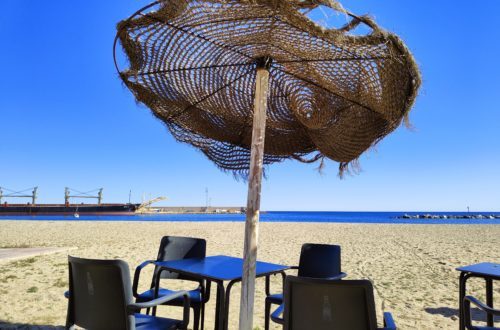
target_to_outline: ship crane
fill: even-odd
[[[98,205],[101,205],[102,199],[102,194],[103,188],[96,189],[86,192],[82,192],[72,188],[66,187],[65,188],[65,204],[68,205],[70,204],[69,201],[70,198],[86,198],[97,199]],[[91,193],[98,191],[97,195],[91,195]],[[76,194],[71,195],[71,191],[75,192]]]
[[[15,191],[7,188],[5,187],[0,187],[0,203],[2,202],[2,198],[31,198],[32,200],[32,205],[35,205],[37,196],[37,193],[38,187],[29,188],[24,190],[19,191]],[[30,190],[32,189],[32,192],[29,196],[25,193]],[[7,194],[4,194],[4,190],[7,191]]]

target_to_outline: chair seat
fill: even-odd
[[[281,293],[279,294],[273,294],[266,297],[266,301],[271,303],[273,304],[277,304],[281,305],[283,302],[283,294]]]
[[[142,330],[165,329],[177,329],[177,326],[182,322],[178,320],[171,319],[142,314],[137,313],[134,314],[136,325],[136,330]]]
[[[201,290],[196,289],[194,290],[188,291],[191,305],[201,303],[202,299],[201,298]],[[142,302],[149,301],[154,299],[154,289],[150,289],[138,295],[137,299],[136,297],[137,302]],[[160,287],[158,294],[159,297],[171,294],[177,291],[161,288]],[[183,297],[179,297],[166,303],[168,305],[183,305]]]

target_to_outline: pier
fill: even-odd
[[[241,214],[246,212],[245,207],[236,207],[232,206],[228,207],[216,206],[175,206],[177,207],[171,206],[167,207],[162,206],[150,207],[137,213],[156,214],[154,213],[173,214],[229,214]]]
[[[496,214],[438,214],[403,214],[405,215],[395,217],[401,219],[478,219],[476,220],[485,219],[500,219],[500,215]]]

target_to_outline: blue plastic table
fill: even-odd
[[[186,275],[197,279],[211,281],[217,283],[217,293],[216,312],[215,329],[225,330],[228,326],[228,321],[230,294],[231,288],[235,283],[241,281],[243,268],[243,259],[229,256],[219,255],[217,256],[211,256],[200,259],[186,259],[170,261],[156,262],[154,263],[161,268],[158,274],[163,270]],[[278,273],[284,274],[284,271],[291,267],[287,266],[257,261],[256,266],[256,277],[266,277],[266,291],[268,290],[267,285],[269,276]],[[227,287],[224,287],[224,282],[228,282]]]
[[[460,267],[456,269],[461,272],[460,276],[459,299],[459,310],[460,324],[459,326],[460,330],[465,329],[464,302],[464,298],[466,294],[466,283],[469,278],[476,277],[484,278],[486,283],[486,302],[489,307],[493,307],[493,280],[500,280],[500,264],[490,263],[481,263],[472,265]],[[489,327],[493,327],[494,323],[492,314],[487,316],[487,324]]]

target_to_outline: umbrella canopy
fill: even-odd
[[[118,25],[118,37],[130,62],[129,68],[120,71],[121,78],[138,100],[148,106],[159,119],[163,121],[176,139],[197,147],[220,168],[246,175],[249,168],[256,66],[259,59],[269,57],[270,61],[264,165],[291,158],[301,160],[312,152],[312,161],[327,157],[340,163],[341,171],[372,145],[394,130],[409,111],[416,96],[420,81],[418,69],[409,51],[398,37],[382,30],[370,18],[351,15],[352,21],[340,29],[327,29],[316,24],[303,14],[301,8],[315,6],[312,2],[265,0],[217,1],[165,0],[149,6]],[[348,33],[361,23],[371,28],[371,33],[361,36]]]
[[[255,270],[262,170],[263,165],[290,159],[312,162],[326,157],[340,163],[340,174],[365,151],[395,129],[410,111],[420,84],[420,76],[413,57],[398,37],[382,30],[369,17],[359,17],[344,10],[333,0],[162,0],[147,6],[119,24],[115,45],[119,39],[129,62],[128,68],[122,70],[117,66],[121,78],[139,102],[148,106],[156,117],[163,121],[177,140],[191,144],[200,150],[221,169],[249,177],[240,314],[240,329],[252,330]],[[342,12],[352,19],[344,27],[328,29],[313,22],[304,12],[320,5]],[[372,30],[364,36],[351,33],[360,23]]]

